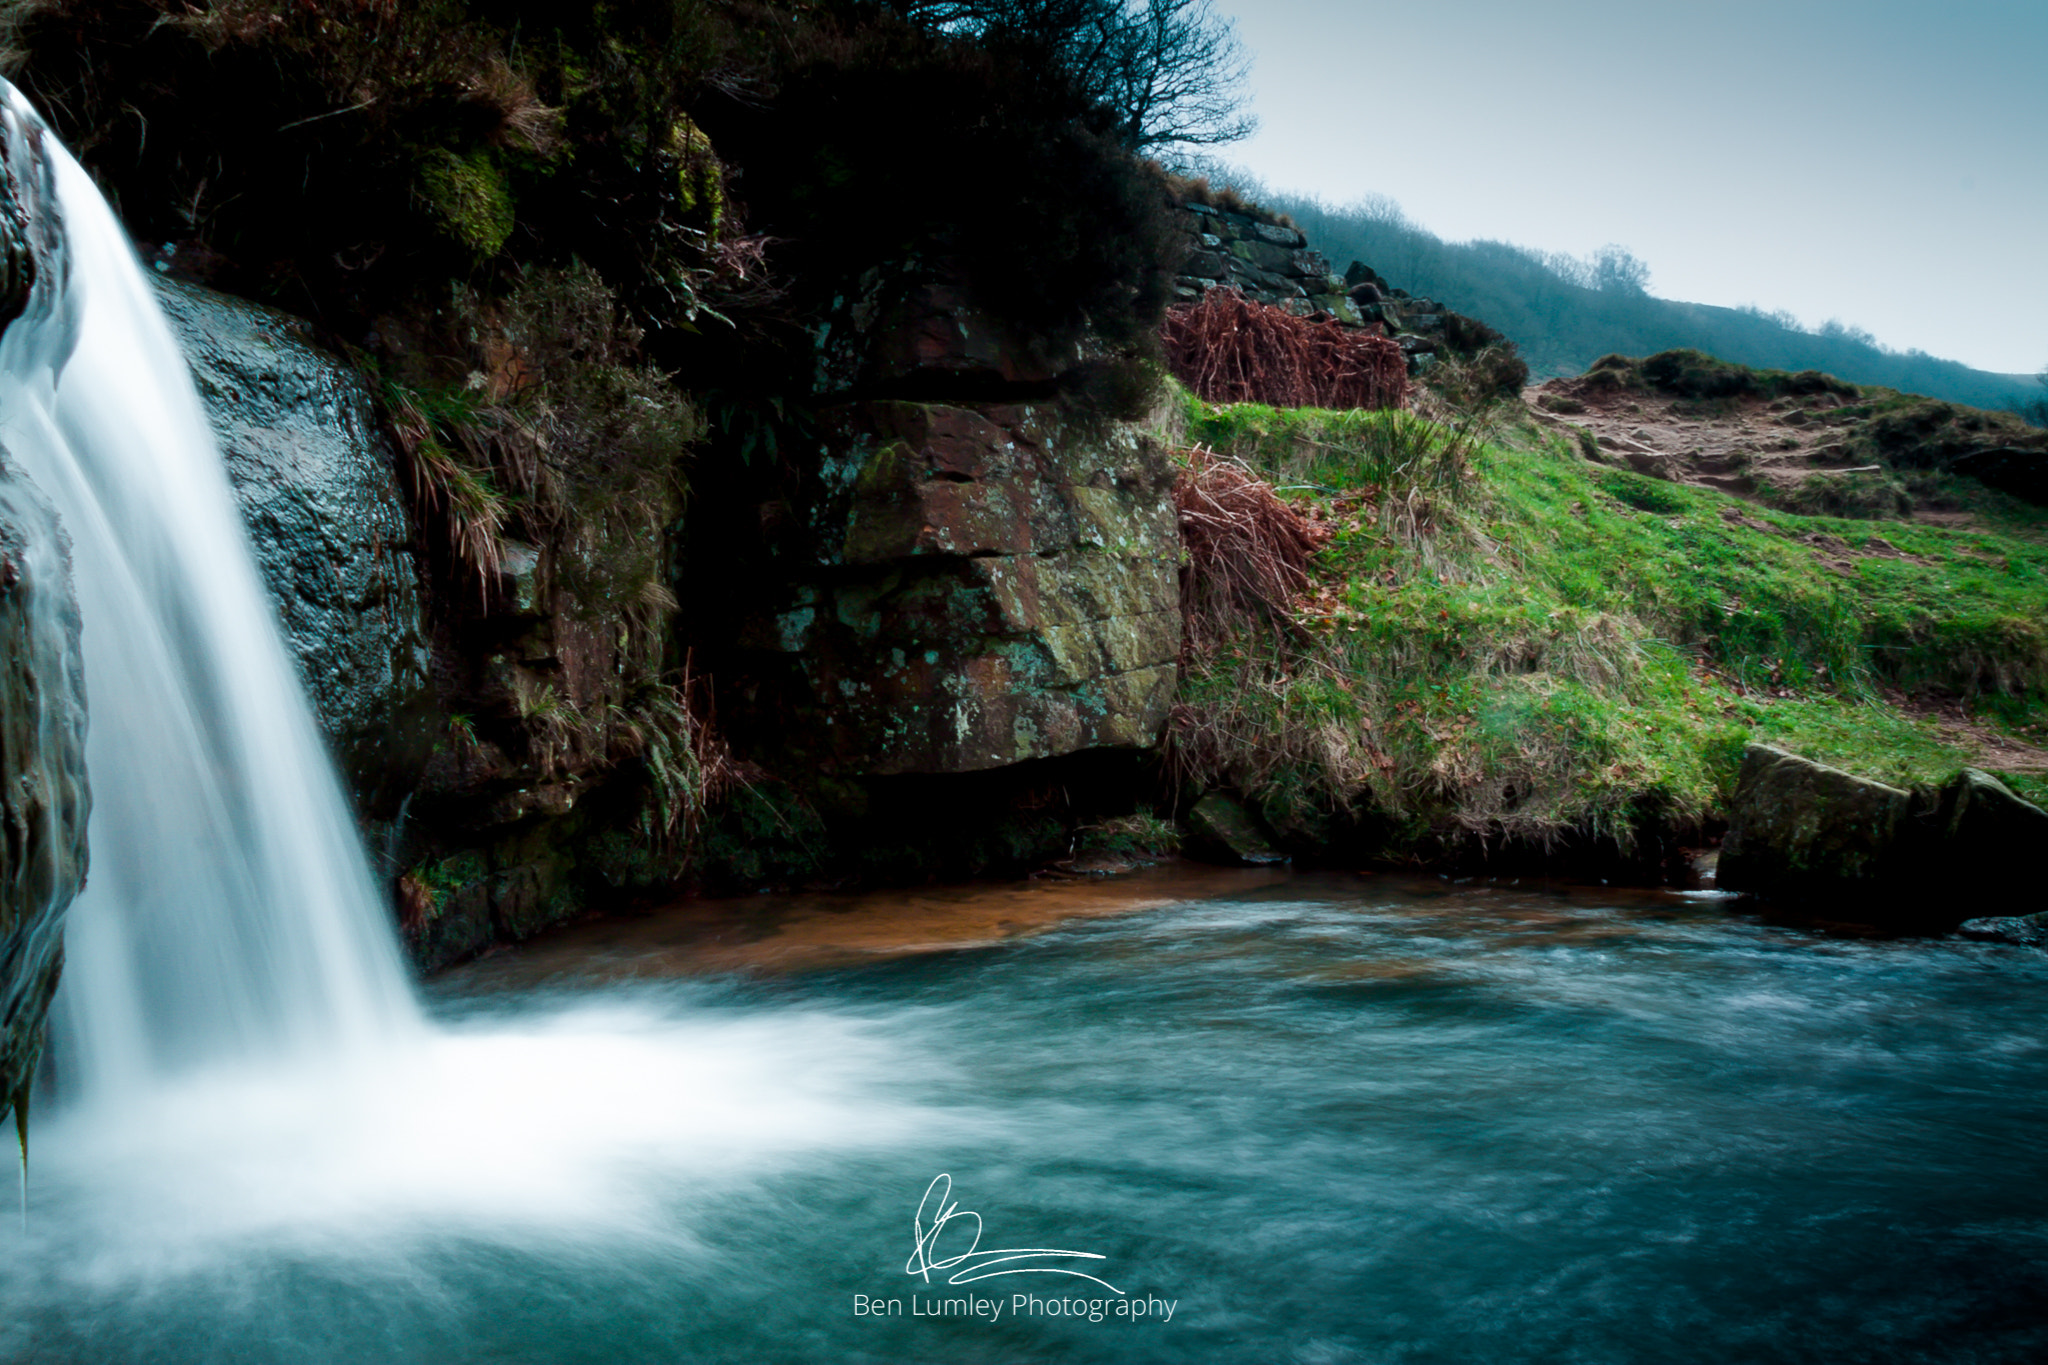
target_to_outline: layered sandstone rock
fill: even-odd
[[[1179,647],[1178,532],[1169,494],[1173,475],[1164,447],[1127,424],[1084,415],[1057,396],[1089,361],[1082,347],[1062,355],[977,310],[967,292],[942,272],[874,280],[825,325],[820,343],[822,454],[801,508],[803,531],[784,545],[785,590],[746,640],[767,673],[784,677],[785,746],[808,762],[849,777],[967,773],[1101,749],[1144,749],[1158,740],[1174,688]]]

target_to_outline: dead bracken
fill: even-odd
[[[1335,321],[1298,317],[1281,308],[1253,302],[1235,289],[1210,289],[1199,302],[1170,309],[1162,328],[1166,359],[1173,374],[1205,401],[1224,403],[1260,403],[1282,407],[1310,406],[1333,409],[1376,409],[1400,406],[1408,392],[1406,360],[1395,342],[1369,331],[1347,328]]]

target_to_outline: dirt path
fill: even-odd
[[[1833,415],[1851,404],[1835,393],[1766,399],[1751,396],[1703,401],[1678,398],[1637,389],[1605,387],[1578,377],[1551,380],[1524,391],[1523,399],[1537,419],[1566,433],[1590,432],[1603,459],[1645,475],[1717,490],[1750,500],[1774,500],[1814,477],[1833,478],[1878,470],[1880,466],[1858,463],[1845,445],[1845,428],[1854,420]],[[1931,509],[1913,514],[1911,520],[1951,525],[1967,519],[1965,514]]]

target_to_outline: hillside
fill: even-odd
[[[1288,618],[1276,627],[1242,616],[1231,631],[1194,632],[1168,743],[1196,787],[1231,787],[1297,853],[1587,871],[1685,879],[1686,849],[1708,845],[1727,816],[1744,743],[1762,738],[1870,778],[1903,784],[1946,778],[1968,764],[1999,770],[2018,790],[2039,798],[2048,769],[2043,723],[2048,654],[2040,607],[2047,582],[2039,508],[2008,507],[2009,516],[1941,523],[1796,515],[1610,465],[1523,408],[1487,427],[1434,422],[1413,412],[1349,413],[1189,402],[1186,431],[1219,460],[1265,480],[1322,542]]]
[[[2020,410],[2042,398],[2042,391],[2030,377],[1991,373],[1918,352],[1897,353],[1880,348],[1857,329],[1830,324],[1817,331],[1802,330],[1781,314],[1656,298],[1618,279],[1604,287],[1584,265],[1500,241],[1446,242],[1383,205],[1345,208],[1285,193],[1262,193],[1262,202],[1289,215],[1334,265],[1358,258],[1413,293],[1439,298],[1455,310],[1483,319],[1515,340],[1537,377],[1578,374],[1605,353],[1644,355],[1677,348],[1697,349],[1740,364],[1783,370],[1816,369],[1859,384],[1878,385],[1989,409]]]

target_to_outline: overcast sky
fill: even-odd
[[[1916,348],[2002,373],[2036,372],[2048,363],[2048,0],[1306,0],[1216,0],[1255,57],[1252,79],[1259,134],[1221,152],[1274,186],[1344,202],[1372,192],[1394,197],[1413,220],[1448,239],[1494,238],[1582,256],[1609,241],[1624,245],[1651,266],[1650,292],[1669,298],[1789,310],[1809,325],[1838,317],[1897,349]]]

